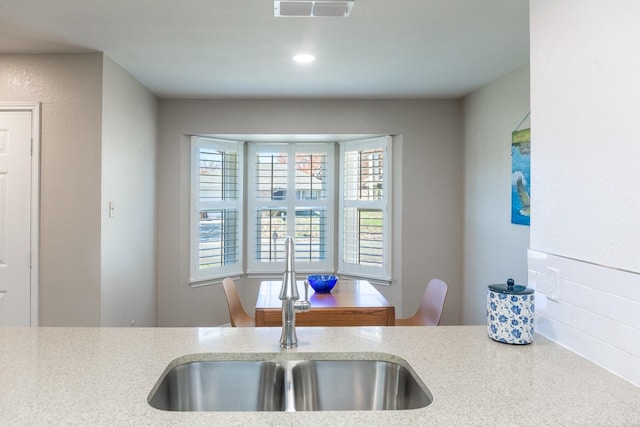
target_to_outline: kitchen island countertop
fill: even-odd
[[[298,328],[299,348],[283,351],[279,347],[280,328],[0,328],[0,424],[15,426],[75,425],[90,426],[251,426],[365,425],[369,427],[398,425],[407,426],[449,425],[524,426],[591,425],[640,426],[640,388],[635,386],[541,336],[536,336],[532,344],[521,346],[496,343],[487,337],[486,326],[442,326],[438,327],[384,327]],[[433,394],[434,400],[427,408],[397,411],[254,412],[170,412],[154,409],[146,403],[149,393],[167,366],[176,358],[201,353],[225,353],[230,357],[273,352],[388,353],[406,360]]]

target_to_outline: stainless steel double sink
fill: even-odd
[[[277,353],[262,353],[241,356],[212,354],[193,355],[176,360],[169,365],[149,394],[148,403],[154,408],[170,411],[329,411],[352,410],[404,410],[421,408],[430,404],[434,397],[406,361],[393,355],[378,353],[361,353],[347,355],[339,353],[328,354],[298,353],[289,354]]]

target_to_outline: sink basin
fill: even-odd
[[[174,361],[161,377],[149,396],[148,403],[156,409],[172,411],[336,411],[345,410],[405,410],[426,407],[433,399],[430,392],[405,361],[392,355],[359,353],[358,360],[345,359],[342,354],[284,353],[254,354],[248,360],[203,360],[180,363]],[[201,355],[205,359],[216,355]]]
[[[281,365],[267,361],[200,361],[181,364],[170,369],[161,380],[157,389],[149,399],[149,404],[158,409],[173,411],[275,411],[284,410],[284,371]]]
[[[393,362],[373,360],[311,360],[298,363],[292,369],[294,387],[295,407],[297,411],[340,410],[396,410],[423,408],[431,403],[432,399],[406,367]]]

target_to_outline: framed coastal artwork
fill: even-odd
[[[530,225],[530,181],[531,177],[530,168],[530,128],[517,130],[512,133],[511,157],[512,159],[512,186],[511,221],[513,224]]]

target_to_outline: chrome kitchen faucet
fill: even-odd
[[[297,347],[298,342],[295,329],[295,317],[296,313],[309,311],[311,305],[308,299],[308,282],[305,280],[305,299],[300,302],[297,286],[294,264],[295,257],[294,240],[290,235],[285,238],[285,259],[286,265],[283,277],[279,299],[282,300],[282,332],[280,342],[281,348],[289,349]]]

